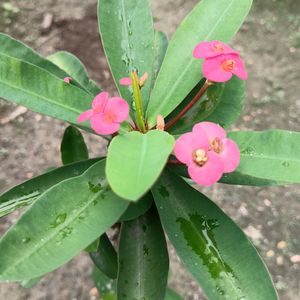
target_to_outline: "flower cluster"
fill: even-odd
[[[211,42],[202,42],[197,45],[194,50],[193,55],[196,58],[200,59],[204,59],[203,68],[203,74],[209,81],[216,82],[224,82],[229,80],[234,74],[238,77],[243,80],[247,80],[247,72],[238,52],[232,49],[227,45],[219,41],[213,41]]]
[[[118,97],[109,98],[109,94],[106,92],[102,92],[93,99],[92,105],[92,109],[84,112],[78,117],[78,123],[90,120],[91,126],[94,131],[99,134],[106,135],[112,134],[118,132],[120,127],[120,123],[124,121],[128,118],[129,114],[129,106],[127,102],[122,98]]]
[[[215,123],[207,122],[202,122],[194,125],[192,132],[187,133],[180,136],[175,145],[174,152],[177,159],[181,162],[187,165],[190,177],[197,183],[205,186],[209,186],[218,181],[222,177],[223,173],[228,173],[234,171],[237,167],[240,161],[240,155],[239,148],[233,140],[226,138],[226,133],[224,129]]]
[[[208,187],[222,178],[223,173],[233,172],[237,167],[240,161],[240,154],[239,149],[234,141],[226,137],[226,133],[224,129],[215,123],[207,122],[202,122],[195,125],[191,132],[186,133],[179,137],[175,144],[174,153],[179,162],[187,165],[190,177],[197,183]],[[193,54],[195,58],[204,58],[203,74],[210,82],[225,82],[231,78],[233,74],[244,80],[248,77],[244,64],[240,58],[239,53],[232,49],[224,43],[217,41],[211,42],[202,42],[195,47]],[[112,134],[118,132],[120,127],[120,123],[126,120],[129,116],[129,105],[125,100],[119,97],[109,98],[108,92],[101,92],[93,100],[91,109],[82,113],[78,118],[79,123],[89,120],[92,128],[96,133],[104,135]],[[120,78],[119,84],[126,86],[133,86],[135,81],[140,90],[149,76],[146,72],[140,79],[137,74],[133,73],[132,77]],[[163,116],[159,115],[157,119],[157,130],[165,130],[168,126],[165,127]],[[63,80],[69,84],[73,78],[67,77]],[[138,98],[136,105],[141,103],[141,98]],[[142,116],[141,120],[144,121]]]

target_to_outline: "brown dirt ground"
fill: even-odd
[[[234,42],[235,47],[241,51],[246,60],[250,77],[248,83],[247,99],[244,113],[234,128],[260,130],[270,128],[279,128],[300,131],[299,119],[300,107],[300,6],[298,1],[269,0],[263,1],[254,0],[254,7]],[[212,189],[206,189],[205,193],[217,202],[245,231],[249,235],[267,264],[274,280],[281,299],[286,300],[300,299],[300,262],[293,262],[293,257],[300,254],[300,201],[299,186],[262,188],[234,187],[216,184]],[[91,75],[105,89],[114,92],[112,82],[98,37],[96,10],[96,0],[43,0],[18,0],[8,1],[0,0],[0,31],[6,32],[27,43],[45,55],[63,49],[73,52],[85,63]],[[0,145],[0,192],[39,173],[50,166],[59,165],[59,141],[67,124],[29,111],[24,114],[1,126]],[[29,290],[24,289],[16,284],[0,284],[0,298],[11,300],[27,300],[90,299],[89,292],[93,285],[91,278],[91,264],[86,254],[80,254],[65,266],[48,275],[35,287]],[[197,1],[172,0],[153,0],[155,26],[171,35],[181,20]],[[206,299],[191,278],[184,270],[171,248],[172,258],[172,275],[171,285],[184,295],[184,299]],[[105,142],[99,138],[86,136],[91,153],[97,155],[105,153]],[[0,100],[0,121],[15,110],[16,106]],[[48,12],[54,15],[54,23],[48,32],[42,32],[41,26],[44,15]],[[19,211],[1,220],[0,228],[2,233],[19,217]],[[280,245],[286,245],[281,250]],[[7,8],[7,3],[12,6]]]

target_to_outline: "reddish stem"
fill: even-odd
[[[168,162],[168,164],[175,165],[181,165],[184,163],[182,163],[176,159],[171,160],[173,159],[169,159]]]
[[[171,127],[183,116],[188,112],[203,95],[206,91],[210,84],[208,80],[206,80],[206,81],[199,91],[195,96],[184,108],[176,117],[166,124],[165,129],[166,130],[167,130]]]

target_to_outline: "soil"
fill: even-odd
[[[260,130],[271,128],[277,128],[300,131],[299,117],[300,109],[300,5],[294,1],[270,0],[262,1],[254,0],[254,6],[249,16],[234,41],[234,46],[241,51],[246,61],[250,77],[248,81],[247,96],[244,112],[234,128]],[[300,262],[297,255],[300,255],[300,197],[299,186],[259,188],[220,185],[216,185],[212,188],[203,190],[245,230],[266,262],[282,300],[300,300]],[[25,42],[46,56],[58,50],[66,50],[75,54],[84,62],[90,74],[104,89],[115,92],[99,39],[96,11],[96,0],[43,0],[14,0],[7,2],[0,0],[0,30],[9,34]],[[59,142],[66,125],[65,123],[28,111],[16,117],[11,113],[16,112],[17,106],[0,100],[0,121],[11,115],[10,120],[1,125],[0,146],[0,192],[37,174],[51,166],[60,165]],[[39,284],[31,289],[25,289],[16,284],[0,283],[0,299],[25,300],[92,299],[90,291],[93,286],[91,278],[91,263],[86,254],[80,254],[69,263],[43,278]],[[156,28],[165,31],[170,37],[182,19],[197,1],[193,0],[152,0]],[[185,271],[171,246],[172,276],[170,284],[187,299],[206,299],[193,279]],[[99,138],[84,135],[92,155],[105,154],[105,141]],[[9,216],[1,219],[0,229],[3,233],[21,213],[15,212]],[[42,24],[46,14],[53,15],[53,24],[47,29],[42,29]]]

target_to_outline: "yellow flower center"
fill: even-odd
[[[226,61],[222,62],[221,67],[223,71],[228,72],[233,70],[235,66],[236,62],[233,60],[224,60]]]
[[[103,111],[102,107],[97,107],[93,110],[94,112],[95,113],[101,113]]]
[[[216,44],[213,46],[213,50],[216,52],[224,52],[224,48],[222,44]]]
[[[221,140],[218,138],[213,139],[210,143],[211,150],[212,150],[217,153],[218,153],[218,154],[222,152],[223,148],[223,144]]]
[[[105,113],[104,118],[105,122],[109,124],[114,122],[116,117],[114,113],[110,112],[106,112],[108,113]]]
[[[207,159],[206,151],[203,149],[198,149],[193,152],[193,160],[198,166],[202,166],[207,162],[208,158]]]

